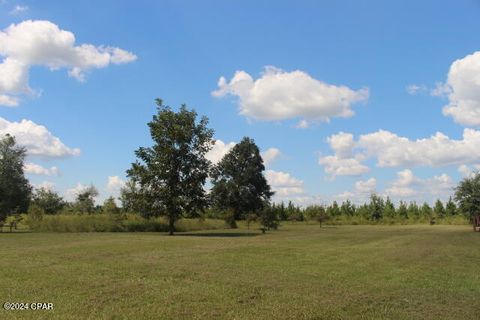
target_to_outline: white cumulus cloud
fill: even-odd
[[[368,134],[361,135],[357,143],[357,147],[361,149],[367,157],[373,157],[377,159],[377,164],[381,167],[416,166],[431,166],[436,167],[476,162],[480,156],[480,131],[469,129],[464,129],[462,140],[457,140],[451,139],[440,131],[428,138],[413,140],[399,136],[391,132],[383,130]]]
[[[327,141],[334,152],[334,155],[320,157],[319,164],[324,166],[324,170],[333,178],[337,176],[359,176],[369,171],[368,167],[362,163],[364,156],[359,153],[355,155],[354,152],[354,148],[356,143],[352,134],[348,133],[340,132],[329,137]]]
[[[272,147],[261,153],[261,155],[264,161],[264,164],[267,165],[271,164],[274,161],[279,157],[281,156],[281,153],[279,149],[278,148],[274,148]]]
[[[233,142],[225,143],[221,140],[215,140],[215,143],[210,151],[206,154],[206,158],[212,162],[214,164],[218,163],[233,147],[237,143]]]
[[[365,88],[356,91],[344,86],[336,86],[323,82],[312,77],[304,71],[297,70],[289,72],[271,66],[267,66],[259,79],[255,79],[245,71],[236,71],[232,79],[228,82],[225,77],[221,77],[218,82],[218,89],[211,94],[216,97],[222,97],[229,95],[238,97],[239,112],[246,117],[259,120],[275,121],[298,118],[302,119],[298,126],[302,128],[308,127],[308,121],[328,121],[334,117],[351,117],[354,113],[351,108],[354,103],[368,100],[369,90]]]
[[[265,176],[268,182],[275,194],[274,196],[278,199],[286,198],[293,195],[304,194],[303,181],[298,179],[294,177],[290,174],[285,172],[270,170],[265,171]]]
[[[28,162],[27,161],[24,165],[24,170],[26,174],[40,175],[51,176],[58,176],[60,173],[59,169],[55,166],[54,166],[50,168],[46,168],[40,165],[34,163]]]
[[[360,180],[356,182],[352,191],[347,191],[337,195],[333,198],[342,201],[350,200],[351,201],[358,204],[366,202],[369,198],[371,194],[376,193],[376,189],[377,181],[375,178],[370,178],[367,180]]]
[[[106,67],[111,64],[121,64],[134,61],[137,57],[132,53],[119,48],[107,46],[95,46],[91,44],[75,45],[75,36],[72,32],[60,29],[57,25],[49,21],[34,20],[27,20],[20,23],[11,25],[0,32],[0,56],[4,58],[0,65],[0,104],[8,106],[14,106],[19,104],[19,96],[35,92],[29,87],[28,78],[30,66],[43,66],[53,70],[64,68],[68,69],[68,74],[80,81],[85,80],[85,74],[88,70]]]
[[[113,194],[118,195],[120,191],[121,188],[125,185],[125,181],[119,177],[117,176],[109,176],[107,182],[107,191]]]
[[[26,147],[28,156],[37,156],[45,158],[62,158],[72,156],[76,156],[80,154],[80,149],[67,147],[59,138],[54,136],[46,127],[37,124],[32,121],[23,119],[19,122],[11,122],[0,117],[0,135],[10,134],[15,137],[18,144]]]
[[[443,109],[444,115],[453,117],[454,121],[465,126],[480,126],[480,50],[461,59],[454,61],[451,66],[448,74],[447,83],[437,91],[439,94],[444,93],[448,93],[449,103]]]
[[[455,184],[451,177],[444,173],[427,179],[422,179],[415,176],[411,170],[407,169],[397,172],[397,179],[390,183],[390,187],[385,190],[385,195],[392,197],[394,199],[403,200],[408,199],[413,200],[417,200],[421,202],[428,201],[432,202],[438,198],[445,199],[452,195]]]

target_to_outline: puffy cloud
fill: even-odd
[[[440,132],[428,138],[413,140],[399,136],[391,132],[383,130],[368,134],[362,135],[355,141],[351,135],[341,132],[336,135],[332,135],[328,140],[332,149],[335,153],[334,155],[320,158],[320,164],[325,165],[325,171],[333,176],[338,175],[358,175],[368,171],[367,167],[361,164],[361,161],[372,158],[377,160],[377,165],[381,167],[402,167],[423,166],[440,167],[445,166],[477,163],[480,156],[480,131],[464,128],[462,139],[456,140],[452,139]]]
[[[268,182],[271,186],[273,191],[275,191],[275,198],[284,198],[288,197],[292,195],[298,195],[304,193],[303,185],[303,181],[298,179],[294,177],[290,174],[285,172],[270,170],[265,171],[265,176]]]
[[[37,124],[32,121],[23,119],[19,122],[10,122],[6,119],[0,118],[0,135],[10,134],[15,137],[18,144],[26,147],[28,155],[49,158],[62,158],[72,156],[76,156],[80,154],[80,149],[76,148],[70,148],[61,142],[59,138],[50,133],[46,127]]]
[[[36,21],[28,20],[17,24],[13,24],[0,32],[0,54],[4,59],[0,66],[0,98],[0,103],[9,106],[18,105],[18,96],[24,94],[32,94],[33,90],[29,88],[28,79],[29,68],[34,65],[44,66],[54,70],[62,68],[68,68],[68,74],[80,81],[85,80],[85,73],[91,69],[104,68],[111,64],[121,64],[134,61],[137,57],[132,53],[119,48],[106,46],[96,46],[88,44],[75,45],[75,38],[74,33],[60,29],[55,23],[47,21]]]
[[[457,169],[460,174],[464,177],[472,177],[476,172],[480,171],[480,164],[474,164],[470,166],[463,164],[457,168]]]
[[[264,164],[267,165],[271,163],[277,159],[281,154],[280,150],[276,148],[270,148],[265,151],[261,153],[261,155],[264,161]]]
[[[353,154],[353,148],[355,147],[355,143],[353,135],[349,133],[340,132],[337,134],[335,134],[327,138],[327,142],[331,145],[330,146],[338,157],[343,159],[347,158],[351,158]]]
[[[333,179],[337,176],[358,176],[363,174],[369,171],[369,169],[366,165],[362,164],[360,159],[354,158],[348,158],[344,159],[337,156],[328,156],[319,158],[319,163],[325,167],[325,172],[332,176]]]
[[[19,99],[17,98],[6,95],[1,95],[0,93],[0,105],[8,107],[14,107],[18,106],[19,102]]]
[[[212,149],[206,154],[206,158],[214,164],[218,163],[236,144],[236,142],[232,142],[226,143],[221,140],[215,140],[215,144],[214,144]],[[271,163],[275,160],[281,155],[281,150],[272,147],[261,153],[265,166]]]
[[[332,176],[334,178],[337,176],[358,176],[369,171],[369,168],[361,162],[365,159],[362,154],[353,155],[355,144],[353,135],[348,133],[340,132],[340,133],[330,136],[327,140],[335,154],[331,156],[320,157],[319,163],[325,167],[325,172]]]
[[[443,88],[442,93],[448,93],[449,103],[443,109],[443,114],[447,116],[452,116],[455,122],[468,126],[480,126],[480,50],[461,59],[454,61],[450,67],[446,84]]]
[[[404,198],[414,199],[422,202],[428,200],[432,201],[437,198],[446,198],[452,194],[455,184],[450,176],[444,173],[443,174],[426,179],[421,179],[415,176],[411,170],[406,169],[402,171],[397,172],[397,179],[392,182],[390,187],[385,190],[385,195],[389,196],[395,199],[406,199]]]
[[[334,199],[342,201],[349,200],[353,202],[358,204],[363,203],[368,200],[368,199],[372,193],[376,193],[376,189],[377,181],[375,178],[371,178],[367,180],[360,180],[356,182],[352,191],[347,191],[342,193],[335,196],[334,195]]]
[[[365,181],[357,181],[355,184],[355,191],[361,194],[370,194],[374,192],[375,192],[376,184],[377,182],[375,178],[371,178]]]
[[[235,142],[225,143],[224,142],[220,140],[216,140],[214,145],[212,149],[206,154],[206,158],[209,160],[214,164],[218,163],[231,149],[236,144]]]
[[[50,168],[46,168],[40,165],[33,163],[28,162],[24,164],[24,169],[25,173],[30,174],[36,175],[57,176],[61,173],[60,172],[58,168],[54,166]]]
[[[125,181],[120,178],[121,177],[115,176],[110,176],[108,177],[107,186],[107,191],[114,194],[119,194],[121,188],[125,185]]]
[[[344,86],[335,86],[313,78],[305,72],[299,70],[288,72],[271,66],[267,66],[259,79],[254,80],[246,71],[236,71],[233,77],[229,82],[223,77],[218,80],[218,90],[211,92],[214,97],[222,97],[229,95],[238,97],[239,111],[242,115],[259,120],[274,121],[297,118],[303,118],[298,127],[308,127],[308,121],[328,121],[334,117],[351,117],[354,113],[350,106],[357,102],[366,101],[369,96],[369,90],[365,88],[356,91]]]
[[[480,132],[472,129],[464,129],[462,140],[454,140],[439,132],[429,138],[410,140],[405,137],[401,137],[388,131],[383,130],[373,133],[360,136],[357,146],[363,150],[367,157],[373,157],[377,158],[379,167],[418,166],[432,166],[436,167],[466,163],[471,163],[477,161],[480,156]]]
[[[406,198],[404,197],[410,197],[416,194],[416,191],[412,187],[416,185],[419,185],[421,181],[416,177],[414,175],[412,171],[406,168],[405,170],[397,172],[397,180],[391,183],[391,187],[385,190],[385,193],[390,196]]]
[[[440,167],[453,165],[477,164],[480,157],[480,131],[474,129],[464,128],[462,139],[454,140],[439,131],[428,138],[412,140],[408,138],[399,136],[391,132],[384,130],[362,135],[356,141],[351,134],[341,132],[328,138],[329,144],[335,155],[320,157],[319,163],[325,166],[325,171],[333,177],[343,175],[360,175],[368,171],[368,167],[361,163],[367,159],[376,159],[378,167],[406,167],[421,166]]]
[[[463,164],[458,167],[458,172],[461,173],[462,176],[467,177],[471,175],[472,171],[467,165]]]

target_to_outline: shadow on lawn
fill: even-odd
[[[197,232],[199,233],[193,232],[187,232],[183,233],[175,233],[175,236],[182,236],[203,237],[232,237],[230,238],[239,237],[252,237],[261,235],[260,233],[256,233],[252,232],[251,233],[245,232]]]

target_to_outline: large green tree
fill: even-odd
[[[32,203],[36,205],[43,210],[45,214],[55,214],[61,211],[65,207],[65,203],[62,197],[58,195],[55,191],[44,188],[39,188],[35,190],[33,196]]]
[[[472,175],[463,179],[458,185],[455,189],[455,200],[458,202],[460,211],[465,215],[470,218],[477,214],[480,214],[480,172],[477,172]]]
[[[444,218],[446,214],[446,211],[444,206],[441,200],[439,199],[437,199],[435,203],[434,210],[433,208],[435,215],[439,218]]]
[[[212,183],[211,198],[215,207],[232,213],[227,217],[227,221],[232,227],[236,227],[236,220],[244,219],[247,214],[251,213],[259,215],[268,204],[273,193],[263,173],[265,169],[259,149],[252,138],[244,137],[241,141],[232,148],[215,167],[212,174]]]
[[[169,107],[164,105],[161,99],[156,99],[157,107],[157,113],[148,124],[153,142],[153,147],[141,147],[134,152],[138,159],[126,173],[134,185],[138,184],[137,200],[144,205],[151,215],[166,215],[169,222],[169,234],[173,234],[175,230],[175,222],[185,214],[192,216],[197,215],[206,208],[207,202],[204,187],[209,172],[210,164],[205,155],[212,147],[213,130],[207,127],[208,119],[204,116],[197,123],[197,113],[193,110],[188,110],[184,104],[177,113]]]
[[[19,213],[27,211],[30,200],[32,188],[25,177],[23,167],[26,154],[26,149],[17,145],[14,137],[7,134],[2,138],[0,140],[0,221],[3,221],[7,215]]]

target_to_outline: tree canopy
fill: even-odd
[[[25,177],[23,168],[26,154],[26,149],[17,145],[14,137],[7,134],[0,141],[0,221],[3,221],[7,215],[12,214],[26,212],[28,208],[32,189],[28,181]]]
[[[166,215],[169,221],[169,232],[173,235],[175,222],[185,213],[193,216],[204,210],[207,203],[204,187],[209,171],[210,163],[205,157],[206,153],[212,148],[213,140],[213,130],[207,127],[208,119],[203,117],[197,122],[197,113],[193,110],[188,110],[186,105],[182,105],[178,112],[163,104],[162,100],[157,99],[157,113],[148,124],[153,142],[153,147],[141,147],[134,152],[138,159],[126,173],[134,184],[130,187],[136,188],[135,197],[130,197],[135,203],[144,205],[151,215]]]
[[[77,194],[75,205],[75,207],[79,212],[91,214],[95,211],[95,202],[94,198],[98,196],[99,194],[97,189],[92,185]]]
[[[65,203],[62,197],[58,195],[55,191],[49,190],[45,188],[40,188],[35,190],[34,195],[33,193],[32,203],[36,205],[43,210],[45,214],[55,214],[62,210],[65,205]]]
[[[462,213],[470,217],[476,214],[480,214],[480,172],[476,172],[469,177],[464,178],[458,185],[455,189],[455,199],[458,203],[460,209]]]
[[[263,173],[265,169],[259,149],[252,138],[244,137],[241,142],[235,145],[214,168],[212,175],[212,181],[213,187],[211,191],[211,196],[214,206],[222,210],[231,210],[233,215],[227,219],[232,227],[236,226],[235,220],[244,219],[247,213],[252,213],[259,214],[265,208],[273,194],[267,181]]]

